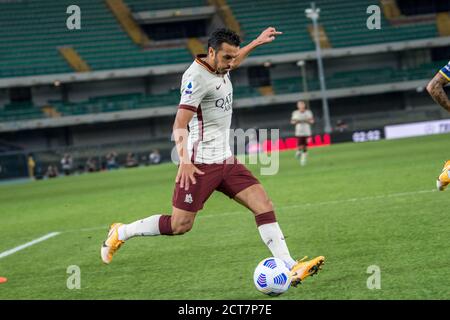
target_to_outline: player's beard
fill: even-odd
[[[230,69],[217,69],[216,67],[216,69],[218,73],[224,75],[222,74],[226,74],[229,70]]]
[[[229,70],[230,69],[219,68],[218,65],[219,64],[217,58],[217,54],[214,58],[214,68],[218,74],[226,74]]]

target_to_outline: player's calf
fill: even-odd
[[[139,236],[179,235],[183,234],[191,230],[194,222],[195,214],[190,213],[188,214],[181,212],[175,210],[172,215],[154,215],[144,219],[138,220],[129,224],[117,223],[112,224],[108,232],[108,236],[101,246],[101,259],[105,264],[109,264],[112,260],[113,256],[128,239]]]

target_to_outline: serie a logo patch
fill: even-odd
[[[185,94],[192,94],[192,90],[193,86],[191,82],[189,82],[189,85],[188,83],[187,87],[185,91]]]

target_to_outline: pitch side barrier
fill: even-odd
[[[384,130],[386,139],[395,139],[411,137],[439,134],[450,133],[450,119],[445,119],[442,120],[418,122],[402,124],[385,126]]]
[[[310,148],[326,146],[336,143],[352,142],[359,143],[361,142],[376,141],[384,139],[384,128],[375,128],[375,129],[347,131],[341,132],[334,132],[330,134],[322,134],[314,135],[308,139],[308,147]],[[265,152],[269,152],[275,150],[281,151],[294,150],[298,148],[298,138],[290,136],[290,137],[281,138],[276,141],[267,140],[257,144],[248,144],[248,153]]]
[[[308,139],[308,148],[328,146],[335,143],[376,141],[384,138],[384,131],[381,127],[376,129],[336,132],[329,134],[320,134],[314,135]],[[71,150],[64,148],[60,150],[44,150],[31,152],[33,154],[36,162],[35,174],[37,179],[42,178],[46,167],[50,164],[56,165],[61,172],[59,161],[64,153],[68,153],[72,154],[74,163],[73,174],[84,171],[78,167],[84,165],[88,156],[86,150],[80,157],[80,150],[75,148]],[[27,158],[28,151],[23,150],[0,154],[0,180],[28,177]],[[248,154],[260,152],[270,152],[276,150],[281,151],[296,150],[298,146],[298,138],[291,136],[286,136],[273,141],[270,139],[259,141],[259,143],[248,143],[245,148],[245,152]],[[170,161],[173,142],[167,141],[166,145],[159,143],[158,147],[162,157],[162,162]],[[100,171],[102,165],[105,161],[106,148],[101,148],[101,152],[95,150],[90,156],[96,159]],[[146,153],[142,152],[141,148],[136,148],[136,155],[139,160],[151,150],[152,150],[150,141],[146,147]],[[120,167],[123,167],[124,158],[127,152],[119,152],[118,158]],[[117,150],[117,147],[111,146],[109,150]],[[141,160],[139,165],[146,165]],[[238,150],[233,150],[236,155]]]

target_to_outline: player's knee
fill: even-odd
[[[267,211],[273,211],[274,209],[273,202],[269,199],[268,198],[267,205],[269,210]]]
[[[256,209],[254,211],[255,215],[256,214],[268,212],[274,210],[273,202],[272,201],[265,192],[259,197],[259,198],[256,205],[252,208]]]
[[[182,221],[184,222],[177,223],[172,227],[172,231],[174,235],[181,235],[188,232],[192,229],[193,223],[193,221]]]
[[[274,210],[273,203],[270,198],[266,198],[265,200],[261,202],[261,207],[260,211],[265,212],[273,211]]]

